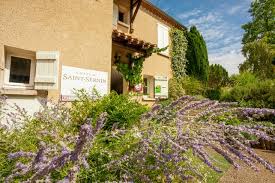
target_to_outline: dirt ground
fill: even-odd
[[[240,170],[236,170],[232,167],[228,170],[220,180],[220,183],[275,183],[275,173],[272,173],[264,168],[262,165],[257,165],[260,169],[259,173],[252,170],[252,169],[247,167],[243,164]],[[257,154],[270,162],[275,166],[275,151],[255,150]]]

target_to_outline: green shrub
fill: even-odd
[[[181,77],[183,78],[175,79],[171,79],[169,83],[169,94],[172,99],[175,99],[180,97],[184,95],[184,94],[189,95],[203,95],[204,93],[204,89],[205,89],[202,83],[198,80],[194,78],[190,77]]]
[[[142,114],[147,111],[147,107],[130,98],[130,96],[126,95],[120,95],[115,92],[111,92],[110,94],[103,97],[104,98],[97,99],[90,97],[87,93],[83,92],[78,93],[79,101],[75,101],[72,106],[72,116],[73,120],[78,127],[84,120],[82,119],[90,118],[96,116],[96,118],[92,120],[95,121],[100,114],[104,112],[108,113],[107,121],[104,127],[106,130],[110,130],[114,125],[119,128],[125,128],[129,127],[135,123],[138,122]]]
[[[185,95],[185,91],[182,85],[180,84],[179,83],[177,79],[173,78],[169,80],[169,98],[174,99],[176,99],[184,95]]]
[[[221,89],[208,89],[207,91],[206,89],[206,94],[205,94],[207,98],[211,99],[212,100],[220,100],[221,94]]]
[[[256,76],[251,73],[247,72],[245,72],[238,75],[235,75],[231,76],[230,81],[231,79],[232,84],[235,86],[245,86],[249,84],[255,84],[260,81],[259,80]]]
[[[231,102],[229,101],[235,102],[239,102],[241,106],[247,107],[268,108],[275,108],[275,80],[261,80],[257,79],[254,75],[247,73],[243,73],[243,74],[236,76],[234,76],[233,80],[234,85],[231,89],[226,88],[222,89],[221,100]]]

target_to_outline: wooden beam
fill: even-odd
[[[133,31],[133,23],[135,19],[137,14],[142,2],[142,0],[135,0],[137,1],[133,0],[130,0],[130,33],[133,33],[134,29]]]
[[[135,19],[139,9],[141,5],[141,2],[143,1],[139,0],[136,8],[133,16],[131,22],[132,20],[132,24],[133,23]]]

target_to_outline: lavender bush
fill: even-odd
[[[184,96],[167,106],[155,105],[149,112],[144,114],[139,122],[129,128],[117,128],[114,123],[112,130],[108,130],[98,134],[106,118],[104,113],[93,128],[90,122],[85,121],[80,128],[76,127],[75,122],[71,122],[70,113],[66,113],[67,109],[62,107],[54,108],[55,112],[51,110],[46,110],[32,119],[32,123],[28,124],[23,130],[7,133],[7,144],[17,139],[20,144],[27,143],[19,148],[13,145],[8,146],[7,160],[13,164],[11,171],[7,171],[4,177],[7,183],[13,180],[32,182],[37,180],[61,182],[98,182],[113,181],[136,182],[182,182],[192,180],[208,181],[209,172],[221,173],[224,169],[215,161],[217,154],[237,169],[241,168],[241,161],[248,166],[257,171],[260,164],[271,172],[275,174],[275,167],[269,162],[258,156],[251,147],[251,143],[258,143],[258,138],[275,143],[275,137],[270,132],[275,131],[272,127],[250,124],[241,124],[236,126],[215,121],[215,117],[227,113],[232,115],[246,110],[233,103],[221,103],[209,100],[199,100],[190,96]],[[257,137],[251,140],[244,137],[244,133]],[[25,135],[29,133],[27,138],[20,140],[18,135]],[[38,123],[41,121],[50,121],[45,123]],[[56,171],[62,172],[56,176]],[[59,114],[52,118],[52,114]],[[67,121],[61,124],[60,120]],[[202,170],[207,166],[207,171]]]

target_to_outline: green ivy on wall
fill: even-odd
[[[146,52],[138,55],[134,55],[130,53],[127,54],[128,62],[126,63],[121,62],[121,60],[120,56],[116,55],[115,58],[115,65],[117,66],[117,70],[121,73],[124,79],[128,82],[129,86],[129,90],[132,90],[134,86],[142,83],[142,73],[144,61],[154,53],[159,53],[167,49],[167,47],[165,48],[160,49],[158,48],[151,48],[146,50]]]
[[[180,78],[186,76],[186,65],[187,61],[186,57],[186,53],[188,45],[188,42],[185,36],[185,32],[181,30],[173,28],[173,29],[170,30],[170,36],[171,42],[170,53],[172,61],[171,67],[172,67],[173,76],[176,78]]]

